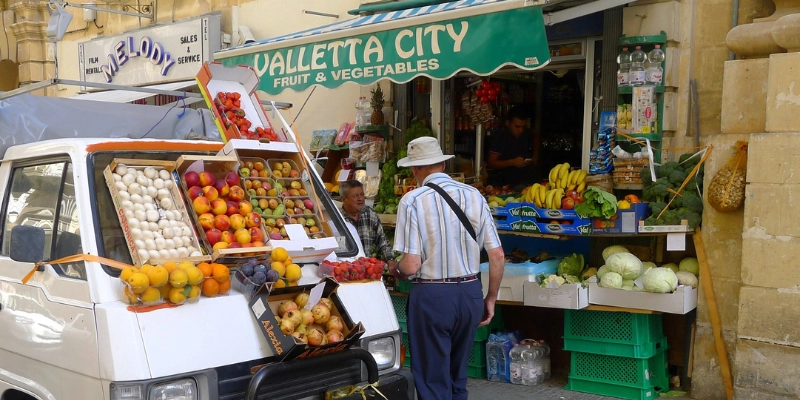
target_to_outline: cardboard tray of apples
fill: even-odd
[[[386,266],[386,263],[373,257],[370,258],[362,257],[352,262],[344,261],[334,261],[324,260],[320,265],[319,271],[324,276],[333,277],[338,282],[360,282],[378,280],[382,280],[382,275]]]
[[[265,244],[269,240],[263,225],[261,215],[255,213],[244,189],[240,186],[241,180],[236,170],[239,163],[237,157],[219,156],[190,156],[184,155],[177,160],[176,166],[181,186],[192,211],[190,213],[198,228],[200,238],[214,261],[220,262],[220,258],[234,263],[241,257],[266,256],[272,249]]]

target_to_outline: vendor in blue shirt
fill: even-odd
[[[527,118],[523,110],[518,107],[510,109],[501,128],[492,133],[489,145],[489,152],[487,164],[488,168],[499,172],[499,182],[490,182],[501,186],[508,185],[513,188],[530,184],[536,182],[540,179],[539,172],[537,167],[539,155],[539,138],[537,134],[527,129]]]

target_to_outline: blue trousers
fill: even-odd
[[[411,368],[419,400],[467,400],[467,376],[468,362],[478,325],[483,315],[483,296],[480,280],[464,283],[416,283],[412,285],[407,310],[410,354],[412,362]]]

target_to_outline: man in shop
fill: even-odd
[[[512,188],[523,186],[538,181],[538,177],[539,140],[538,135],[527,129],[527,117],[521,107],[515,107],[510,109],[506,116],[503,126],[491,135],[487,164],[488,168],[499,171],[499,182],[489,182],[501,186],[508,185]]]
[[[367,257],[375,256],[387,262],[391,268],[395,263],[393,250],[384,231],[378,214],[370,207],[366,206],[363,184],[356,180],[348,180],[340,184],[340,195],[342,203],[342,209],[345,219],[355,227],[362,243],[364,252]]]
[[[467,400],[467,376],[468,362],[478,326],[487,325],[492,319],[504,265],[504,253],[486,201],[477,189],[455,181],[445,173],[445,162],[453,155],[443,155],[437,138],[421,137],[408,143],[408,156],[398,161],[399,167],[410,167],[420,187],[404,195],[399,204],[394,250],[404,253],[402,259],[390,272],[399,279],[413,278],[407,309],[409,342],[414,380],[419,400],[445,399]],[[483,298],[481,281],[477,278],[481,248],[486,249],[489,257],[489,285],[487,295]]]

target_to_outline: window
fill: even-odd
[[[44,229],[45,237],[43,256],[44,260],[53,260],[67,256],[82,253],[82,248],[79,230],[77,206],[75,195],[72,164],[65,160],[51,163],[21,166],[13,169],[4,223],[5,227],[2,243],[2,255],[10,254],[11,229],[18,225],[38,227]],[[55,270],[61,275],[78,279],[86,279],[83,262],[54,265]]]

